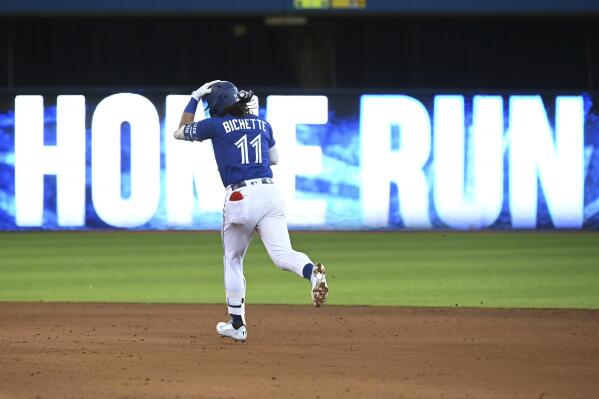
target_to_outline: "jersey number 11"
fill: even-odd
[[[240,149],[241,155],[241,164],[248,164],[250,163],[248,155],[248,140],[247,135],[243,135],[239,140],[235,142],[235,146]],[[261,137],[261,134],[259,134],[249,142],[250,146],[254,148],[255,156],[255,163],[262,163]]]

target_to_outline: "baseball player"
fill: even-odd
[[[271,165],[277,164],[279,158],[271,125],[265,120],[254,114],[253,109],[257,114],[257,99],[251,91],[239,91],[232,82],[216,80],[203,85],[192,93],[189,102],[182,115],[179,129],[174,134],[175,139],[191,141],[211,140],[219,172],[226,192],[222,230],[222,238],[224,253],[224,274],[226,301],[231,321],[217,323],[216,329],[219,335],[238,341],[245,341],[247,337],[245,317],[245,301],[246,283],[243,272],[243,260],[254,232],[258,233],[270,257],[276,266],[310,280],[312,301],[316,307],[322,306],[327,299],[328,291],[325,268],[321,263],[314,264],[306,254],[292,250],[288,231],[283,199],[273,180]],[[201,98],[205,103],[211,117],[194,123],[194,116]]]

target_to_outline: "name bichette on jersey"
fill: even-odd
[[[266,132],[266,122],[257,119],[249,118],[247,119],[233,119],[226,121],[222,123],[225,133],[229,133],[233,131],[242,130],[254,130],[259,129]]]

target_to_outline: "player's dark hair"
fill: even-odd
[[[222,117],[229,114],[236,117],[241,117],[246,116],[251,114],[251,112],[248,105],[251,101],[254,95],[251,90],[243,90],[238,92],[238,101],[235,103],[225,108],[222,113]]]

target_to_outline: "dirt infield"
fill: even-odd
[[[225,317],[223,306],[209,305],[60,304],[44,303],[0,303],[0,398],[201,398],[327,398],[331,397],[398,398],[597,398],[599,394],[599,311],[391,308],[357,307],[249,306],[248,311],[248,343],[236,343],[216,336],[214,325]]]

